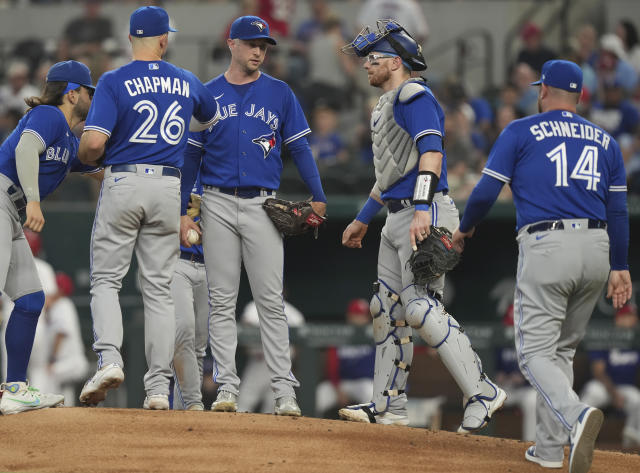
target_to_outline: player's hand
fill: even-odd
[[[26,206],[26,220],[23,227],[31,230],[35,232],[40,232],[44,226],[45,220],[41,210],[40,203],[39,201],[29,201]]]
[[[612,270],[610,272],[606,298],[612,298],[612,304],[615,309],[619,309],[631,298],[632,290],[632,284],[629,271],[627,270]]]
[[[327,207],[326,203],[322,202],[312,201],[310,204],[314,212],[320,216],[325,216],[326,212],[326,207]]]
[[[202,235],[202,231],[199,225],[192,220],[188,215],[182,215],[180,219],[180,243],[184,246],[188,248],[192,246],[189,242],[187,238],[187,234],[189,229],[193,229],[200,235]]]
[[[362,241],[368,229],[368,225],[358,220],[354,220],[347,226],[343,233],[342,240],[342,244],[349,248],[362,248]]]
[[[410,227],[410,235],[411,247],[415,252],[417,249],[417,241],[422,241],[430,235],[431,217],[431,211],[416,210]]]
[[[473,227],[467,232],[461,232],[458,227],[454,232],[452,237],[452,241],[454,248],[458,253],[462,253],[464,249],[465,243],[465,238],[470,238],[473,234],[475,230],[475,227]]]

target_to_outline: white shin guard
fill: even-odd
[[[370,308],[373,319],[373,331],[376,347],[375,369],[374,374],[373,396],[372,400],[375,405],[375,412],[385,412],[391,407],[404,408],[405,394],[405,389],[413,356],[412,331],[404,319],[404,309],[398,295],[381,280],[374,284],[374,294],[370,304]]]
[[[409,300],[406,310],[406,320],[430,346],[436,348],[442,361],[462,391],[465,399],[469,398],[482,392],[482,369],[481,362],[472,348],[469,338],[464,334],[463,330],[455,319],[445,311],[442,303],[438,300],[438,296],[432,292]]]

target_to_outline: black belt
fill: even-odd
[[[204,257],[201,255],[194,253],[185,251],[181,251],[180,255],[180,259],[186,260],[191,262],[204,264]]]
[[[137,173],[138,169],[136,164],[119,164],[111,166],[111,173],[124,172],[128,172]],[[166,166],[162,166],[162,176],[167,176],[180,178],[181,176],[180,170],[174,167]]]
[[[19,197],[15,196],[20,192],[20,188],[13,184],[7,188],[7,193],[14,204],[18,213],[20,219],[23,224],[26,220],[26,206],[27,204],[26,199],[23,194]]]
[[[405,199],[394,199],[384,200],[385,204],[388,208],[390,213],[395,213],[404,209],[410,207],[414,205],[413,198],[407,198]],[[438,192],[445,196],[448,195],[448,191],[446,188],[444,191]]]
[[[252,198],[257,197],[263,195],[269,196],[273,195],[276,191],[270,189],[258,187],[232,187],[228,188],[212,186],[204,186],[205,189],[213,189],[225,194],[235,196],[241,198]]]
[[[532,234],[538,232],[554,230],[564,230],[565,228],[564,222],[561,220],[556,220],[552,221],[546,221],[531,225],[527,229],[527,233]],[[606,229],[607,225],[607,221],[588,219],[588,229]]]

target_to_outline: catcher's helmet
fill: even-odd
[[[343,53],[354,54],[360,57],[365,57],[372,51],[389,53],[399,56],[407,67],[414,71],[421,71],[427,68],[426,62],[422,53],[422,48],[408,32],[400,25],[393,20],[390,19],[386,20],[377,20],[376,24],[378,31],[372,32],[368,26],[362,29],[353,41],[342,48]]]

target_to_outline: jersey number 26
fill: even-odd
[[[583,149],[581,154],[577,162],[570,175],[571,179],[578,179],[587,181],[587,190],[597,191],[597,185],[600,181],[601,174],[598,170],[598,147],[587,144]],[[556,187],[568,187],[567,176],[567,155],[566,142],[561,143],[545,155],[556,165]]]
[[[146,113],[147,115],[141,125],[132,135],[129,140],[131,143],[147,143],[156,144],[158,136],[157,133],[151,133],[154,127],[158,117],[158,108],[154,103],[148,100],[141,100],[134,105],[133,109],[139,113]],[[164,114],[160,124],[160,134],[163,140],[171,145],[177,145],[181,140],[185,130],[185,120],[177,114],[182,108],[176,99],[168,108]]]

